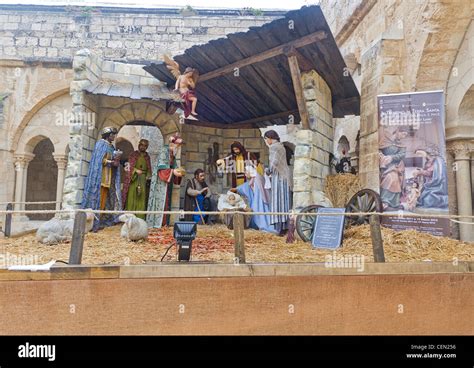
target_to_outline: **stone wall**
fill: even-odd
[[[156,9],[96,8],[92,10],[86,7],[59,7],[21,6],[0,6],[0,59],[15,59],[34,58],[44,60],[71,60],[78,49],[87,48],[108,59],[133,61],[146,60],[159,60],[164,53],[176,55],[196,44],[204,43],[231,33],[245,31],[251,26],[258,26],[271,21],[284,13],[274,12],[269,15],[255,16],[249,15],[241,16],[236,12],[227,11],[227,15],[220,15],[218,11],[201,11],[197,16],[181,16],[176,9]]]
[[[406,56],[403,40],[395,39],[383,39],[378,42],[362,56],[362,84],[360,126],[360,141],[359,174],[362,186],[379,192],[379,161],[378,138],[378,120],[377,95],[393,93],[399,93],[405,91],[402,65]]]

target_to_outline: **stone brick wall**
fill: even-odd
[[[14,59],[35,58],[45,60],[72,59],[77,49],[88,48],[108,59],[133,61],[144,60],[159,60],[164,53],[175,55],[196,44],[205,43],[212,39],[220,38],[230,33],[245,31],[251,26],[258,26],[274,20],[283,13],[273,12],[269,15],[255,16],[241,16],[236,12],[227,11],[228,15],[220,15],[218,11],[202,11],[196,16],[182,16],[174,9],[143,9],[97,8],[92,11],[84,7],[60,7],[18,6],[0,6],[0,59]]]
[[[378,122],[377,95],[403,92],[405,88],[403,74],[403,61],[406,56],[403,40],[391,39],[382,39],[377,43],[362,56],[362,73],[363,77],[362,84],[363,88],[361,96],[360,139],[359,174],[362,186],[379,192],[379,161],[378,138]]]
[[[296,132],[296,140],[297,144],[295,149],[293,198],[294,204],[294,209],[299,210],[304,207],[313,204],[320,204],[323,199],[320,192],[324,190],[324,179],[329,173],[329,153],[332,152],[333,140],[334,135],[332,117],[332,98],[330,89],[324,80],[314,70],[302,74],[302,78],[305,98],[310,120],[310,130],[300,130]]]

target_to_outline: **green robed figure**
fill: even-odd
[[[134,211],[145,211],[147,208],[147,196],[146,194],[147,182],[151,177],[152,173],[151,166],[150,157],[147,151],[149,145],[149,141],[145,139],[141,139],[138,145],[138,149],[130,154],[128,164],[127,175],[124,182],[122,193],[122,201],[125,210]],[[144,219],[146,218],[146,214],[136,214],[137,217]]]

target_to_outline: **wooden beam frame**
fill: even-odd
[[[307,72],[315,68],[312,62],[302,54],[302,53],[292,46],[284,49],[284,54],[288,56],[291,55],[295,55],[297,58],[299,67],[302,72]]]
[[[295,48],[291,48],[287,53],[288,60],[294,89],[298,108],[300,114],[302,129],[306,130],[310,130],[309,119],[309,114],[307,109],[306,102],[303,91],[303,87],[297,53]]]
[[[297,49],[322,40],[327,37],[327,33],[323,31],[317,31],[294,41],[289,42],[253,56],[248,57],[236,62],[214,70],[200,76],[198,82],[201,83],[208,80],[233,72],[236,68],[240,68],[272,58],[285,53],[285,50],[292,48]]]
[[[194,125],[198,126],[219,128],[228,129],[236,129],[257,128],[256,125],[261,122],[274,120],[275,119],[287,118],[291,115],[295,115],[300,112],[297,110],[289,110],[287,111],[273,114],[247,120],[237,122],[229,123],[225,123],[209,122],[187,119],[185,119],[185,123],[189,125]]]

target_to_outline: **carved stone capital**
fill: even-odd
[[[27,168],[29,162],[32,161],[35,156],[34,154],[28,153],[24,153],[20,154],[16,154],[14,155],[14,159],[15,169],[18,170]]]
[[[449,142],[447,147],[447,151],[454,155],[454,159],[455,161],[464,160],[469,160],[470,158],[471,153],[474,152],[474,145],[472,142],[465,140],[461,140],[459,141],[455,141]]]
[[[56,162],[58,169],[62,170],[66,169],[68,161],[68,157],[67,155],[59,154],[53,154],[53,157]]]

